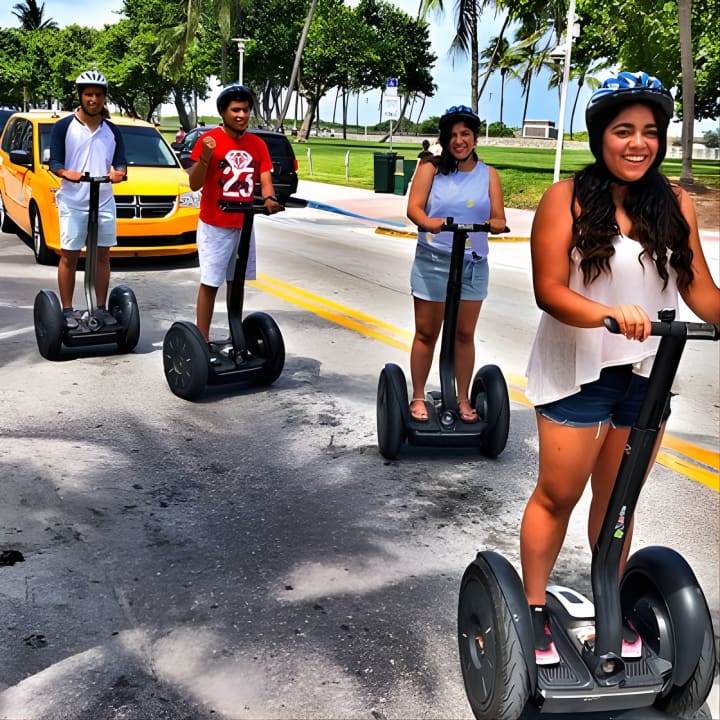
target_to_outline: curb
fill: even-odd
[[[397,237],[415,240],[417,239],[417,233],[408,231],[397,230],[387,227],[379,226],[375,229],[374,233],[393,237]],[[501,242],[505,243],[522,242],[529,242],[530,238],[527,236],[490,235],[488,239],[491,242]]]

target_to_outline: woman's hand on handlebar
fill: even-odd
[[[111,183],[118,183],[127,180],[127,172],[124,170],[116,170],[113,168],[111,168],[108,174],[109,179]]]
[[[651,334],[651,320],[646,311],[640,305],[619,305],[610,307],[606,314],[614,319],[618,324],[620,332],[628,339],[633,340],[644,341]]]
[[[437,218],[427,217],[426,221],[424,221],[420,227],[420,229],[426,232],[433,234],[437,234],[442,231],[446,221],[446,218]]]
[[[490,218],[487,222],[490,227],[490,233],[494,235],[500,234],[508,231],[505,218],[500,219],[498,218]]]

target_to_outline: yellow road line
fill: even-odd
[[[258,272],[257,280],[251,281],[250,285],[336,324],[409,353],[413,333],[394,326],[359,310],[341,304]],[[720,493],[720,453],[693,444],[666,433],[663,439],[662,447],[657,457],[657,462]],[[525,395],[526,377],[505,373],[505,377],[509,387],[509,396],[512,401],[532,408]]]

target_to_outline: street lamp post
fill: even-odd
[[[243,67],[244,53],[246,45],[247,39],[245,38],[232,38],[237,44],[239,55],[239,84],[242,85],[243,83]]]
[[[561,91],[557,141],[554,172],[554,183],[559,180],[561,158],[564,130],[564,120],[570,71],[571,53],[574,32],[575,14],[575,0],[570,0],[568,9],[565,40],[564,54],[563,75]]]

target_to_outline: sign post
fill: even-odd
[[[389,78],[387,82],[383,102],[382,116],[390,121],[390,151],[392,151],[392,143],[393,121],[399,120],[400,112],[400,99],[398,95],[398,83],[397,78]]]

